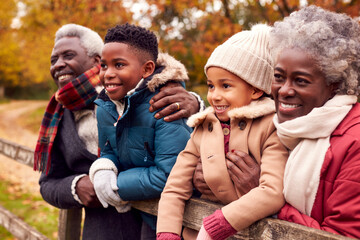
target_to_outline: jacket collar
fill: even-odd
[[[156,88],[170,81],[174,81],[181,82],[189,80],[185,66],[180,62],[168,54],[166,53],[159,53],[158,58],[156,64],[158,66],[162,66],[163,68],[161,72],[162,73],[155,74],[151,76],[153,77],[146,82],[147,87],[151,92],[155,92]]]
[[[347,115],[343,120],[337,127],[331,135],[343,135],[347,130],[355,125],[360,124],[360,104],[358,103],[356,103]]]
[[[228,114],[231,120],[232,119],[239,119],[244,118],[253,119],[267,115],[273,113],[275,113],[275,105],[273,100],[267,97],[264,97],[259,100],[253,101],[248,105],[230,110]],[[188,119],[187,124],[187,125],[191,127],[195,127],[203,123],[209,113],[213,113],[215,112],[213,108],[214,107],[208,107],[203,111],[193,115]]]

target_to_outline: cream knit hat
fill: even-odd
[[[273,61],[269,47],[269,34],[271,27],[264,24],[257,24],[249,31],[242,31],[234,35],[214,50],[207,62],[204,68],[206,74],[207,69],[212,66],[220,67],[231,72],[250,84],[251,85],[263,91],[269,95],[271,91],[271,82],[274,74],[273,65]]]

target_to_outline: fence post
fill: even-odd
[[[58,239],[61,240],[79,240],[80,238],[81,229],[82,215],[82,209],[71,209],[63,210],[65,209],[60,209],[59,215],[58,232]]]

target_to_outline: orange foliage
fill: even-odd
[[[251,25],[261,22],[266,22],[270,24],[287,16],[293,11],[298,10],[300,6],[300,0],[269,0],[265,1],[251,0],[238,1],[220,0],[145,0],[151,8],[142,12],[142,16],[147,19],[151,29],[160,37],[160,49],[171,54],[184,63],[188,70],[191,81],[188,83],[188,87],[206,92],[205,79],[203,67],[214,48],[223,42],[233,34],[244,29],[249,29]],[[115,25],[126,22],[137,23],[140,19],[134,20],[129,7],[144,0],[132,0],[129,5],[124,6],[122,0],[20,0],[26,7],[26,14],[22,19],[22,26],[18,29],[11,29],[9,25],[16,12],[16,0],[4,0],[0,14],[0,23],[6,23],[5,27],[0,25],[0,84],[7,82],[17,85],[22,85],[52,81],[49,72],[50,64],[49,60],[53,44],[54,34],[61,25],[68,23],[77,23],[91,28],[99,33],[103,38],[107,29]],[[309,0],[307,4],[315,4],[333,11],[344,12],[354,17],[359,16],[360,4],[358,0],[337,1],[331,0]]]

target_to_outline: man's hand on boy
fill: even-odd
[[[247,154],[243,152],[238,150],[231,151],[233,152],[228,152],[226,156],[227,158],[226,162],[229,174],[236,187],[242,195],[246,194],[252,189],[259,186],[260,170],[260,165],[252,157]]]
[[[177,120],[181,118],[187,118],[199,111],[200,105],[197,98],[192,94],[186,91],[179,83],[173,82],[168,82],[165,86],[161,88],[159,93],[154,96],[150,101],[151,105],[149,109],[150,112],[154,112],[159,109],[164,108],[155,114],[156,119],[164,118],[165,121],[169,122]]]

